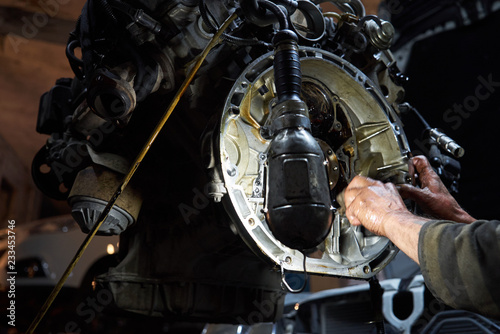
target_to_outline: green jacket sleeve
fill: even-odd
[[[500,319],[500,221],[495,220],[491,221],[480,220],[470,224],[461,224],[448,221],[435,221],[428,222],[422,227],[419,237],[419,260],[423,277],[427,286],[434,296],[453,308],[472,311],[490,317]]]

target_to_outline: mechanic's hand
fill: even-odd
[[[385,183],[361,176],[356,176],[350,183],[346,189],[344,194],[344,198],[346,209],[346,215],[352,225],[363,225],[369,230],[378,235],[387,236],[387,232],[385,227],[389,224],[389,220],[396,219],[402,219],[413,216],[407,209],[394,184],[390,183]]]
[[[437,174],[435,173],[426,157],[422,156],[415,156],[410,161],[410,172],[413,168],[418,175],[421,188],[415,187],[411,185],[407,184],[398,185],[399,192],[403,198],[407,198],[415,201],[422,209],[425,213],[435,218],[450,220],[465,223],[470,223],[476,220],[464,211],[449,192]]]

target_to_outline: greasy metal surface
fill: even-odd
[[[408,147],[397,116],[380,91],[363,73],[341,58],[317,49],[303,48],[301,54],[303,81],[303,94],[309,107],[313,124],[326,124],[328,129],[322,135],[320,130],[316,131],[325,154],[325,163],[328,167],[330,183],[334,193],[339,193],[353,177],[358,174],[383,180],[387,178],[404,180],[407,174],[406,154]],[[249,246],[285,269],[295,271],[302,271],[303,256],[301,252],[287,247],[274,238],[264,218],[265,200],[265,190],[258,187],[261,183],[269,141],[262,137],[261,129],[265,124],[275,97],[273,72],[271,67],[272,55],[268,53],[250,64],[236,82],[227,98],[221,123],[220,132],[221,139],[219,148],[222,174],[228,193],[225,199],[234,209],[233,221]],[[307,272],[313,273],[363,278],[371,277],[388,263],[396,253],[396,249],[387,239],[374,235],[360,227],[352,227],[346,218],[336,213],[333,227],[324,242],[311,252],[306,259]],[[263,180],[270,184],[274,180]]]

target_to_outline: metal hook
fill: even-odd
[[[303,292],[307,284],[308,276],[308,274],[306,268],[306,256],[303,252],[303,262],[304,278],[304,282],[302,286],[298,289],[295,289],[291,288],[286,280],[285,276],[284,261],[280,260],[281,276],[281,282],[282,288],[287,290],[292,293],[298,293]]]

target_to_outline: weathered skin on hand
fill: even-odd
[[[395,186],[389,183],[385,184],[379,181],[360,176],[356,176],[351,182],[345,191],[346,215],[352,225],[362,225],[371,231],[379,235],[387,236],[384,223],[388,216],[398,213],[407,213],[408,211]]]
[[[412,157],[410,164],[410,172],[413,168],[420,182],[420,188],[405,184],[398,186],[400,194],[403,198],[407,198],[413,200],[418,203],[425,213],[433,217],[463,223],[470,223],[476,220],[463,210],[453,197],[448,191],[446,187],[441,181],[438,175],[433,170],[430,164],[426,158],[422,156]]]

